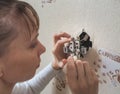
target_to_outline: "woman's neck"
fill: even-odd
[[[0,94],[11,94],[13,88],[15,84],[11,84],[4,81],[0,79]]]

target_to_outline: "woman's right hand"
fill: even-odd
[[[98,79],[93,69],[90,68],[92,67],[90,67],[88,62],[84,61],[82,61],[78,60],[74,61],[73,57],[69,57],[67,60],[67,78],[68,84],[73,94],[98,94]]]

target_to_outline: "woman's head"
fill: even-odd
[[[17,35],[23,31],[18,30],[19,25],[20,25],[24,24],[28,30],[25,32],[22,33],[25,33],[25,36],[28,36],[28,34],[30,38],[33,31],[37,32],[39,27],[39,19],[37,14],[35,10],[27,3],[21,1],[13,0],[0,0],[0,56],[5,53],[6,48],[3,46],[8,46],[11,40],[12,41],[16,36],[17,38]]]
[[[3,73],[2,78],[1,76],[2,80],[12,83],[14,83],[18,81],[22,81],[26,80],[30,78],[34,75],[35,71],[38,66],[40,61],[40,57],[39,57],[45,50],[44,46],[39,42],[37,38],[38,34],[39,24],[39,20],[38,16],[36,12],[32,7],[31,5],[22,1],[14,0],[0,0],[0,73]]]

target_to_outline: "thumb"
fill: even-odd
[[[67,60],[66,59],[62,59],[61,63],[60,61],[59,63],[60,64],[58,64],[60,68],[63,68],[67,62]]]
[[[65,59],[61,59],[63,60],[58,63],[59,62],[53,62],[52,67],[53,65],[53,68],[57,70],[62,69],[63,69],[63,68],[67,62],[67,60]]]

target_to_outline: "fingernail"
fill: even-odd
[[[66,59],[62,59],[63,64],[66,64],[67,62],[67,60]]]

